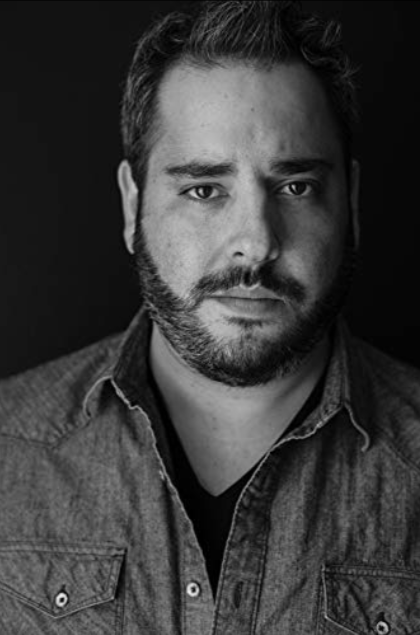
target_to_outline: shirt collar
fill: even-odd
[[[326,372],[323,394],[319,405],[305,421],[302,425],[283,438],[303,438],[309,436],[325,425],[339,412],[343,410],[347,412],[351,423],[363,438],[362,451],[366,451],[370,447],[371,439],[369,432],[369,424],[371,408],[367,377],[362,357],[357,344],[357,340],[352,337],[344,320],[339,316],[332,330],[332,351]]]
[[[120,337],[120,342],[110,362],[105,366],[98,369],[86,393],[83,404],[84,413],[88,417],[95,416],[99,405],[104,384],[111,382],[118,394],[127,404],[130,408],[134,408],[138,402],[141,395],[139,391],[145,388],[145,380],[147,371],[148,347],[151,331],[151,323],[143,306],[132,320],[127,329]]]
[[[324,425],[342,409],[346,410],[352,424],[363,438],[362,451],[367,450],[371,442],[369,431],[370,401],[366,371],[356,341],[351,335],[343,319],[339,317],[333,329],[332,352],[326,373],[325,383],[320,405],[304,423],[289,434],[295,438],[300,438],[308,436]],[[93,416],[99,406],[102,389],[105,383],[111,382],[117,394],[131,409],[148,400],[151,391],[147,381],[148,371],[148,350],[151,332],[151,322],[144,308],[141,308],[122,337],[112,362],[104,368],[99,369],[86,394],[83,404],[84,411],[87,416]]]

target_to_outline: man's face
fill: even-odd
[[[179,64],[166,75],[159,93],[159,135],[151,151],[135,239],[135,256],[145,301],[156,324],[169,345],[183,361],[207,377],[234,386],[253,386],[294,371],[322,336],[341,306],[351,276],[352,260],[351,187],[347,180],[338,130],[322,87],[310,70],[298,64],[276,65],[268,70],[235,63],[208,69]]]

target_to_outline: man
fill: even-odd
[[[122,123],[125,157],[117,171],[125,222],[125,239],[138,270],[144,305],[124,336],[111,337],[80,352],[3,382],[0,391],[1,474],[0,561],[0,632],[7,634],[76,634],[299,635],[354,633],[413,633],[420,630],[420,540],[418,530],[420,471],[419,374],[352,338],[339,315],[350,284],[358,241],[359,168],[351,153],[351,131],[357,112],[351,71],[335,25],[304,14],[296,2],[234,2],[205,2],[189,14],[168,15],[141,37],[129,74],[123,102]]]

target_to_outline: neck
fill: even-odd
[[[328,359],[329,345],[327,336],[319,343],[295,373],[285,377],[277,377],[265,385],[247,388],[231,387],[211,380],[192,369],[179,357],[162,335],[157,326],[153,325],[150,352],[150,365],[155,380],[170,417],[191,463],[203,485],[213,493],[222,491],[254,465],[282,434],[305,402],[323,373]]]

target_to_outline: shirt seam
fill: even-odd
[[[405,468],[415,472],[420,478],[420,466],[416,465],[412,460],[405,456],[403,452],[395,443],[384,429],[377,424],[373,424],[373,426],[377,432],[379,438],[383,438],[385,444],[400,461],[400,462],[404,464]]]
[[[57,441],[51,442],[46,442],[33,439],[21,436],[17,436],[5,433],[0,433],[0,437],[11,440],[30,444],[40,446],[46,448],[50,448],[55,447]]]

